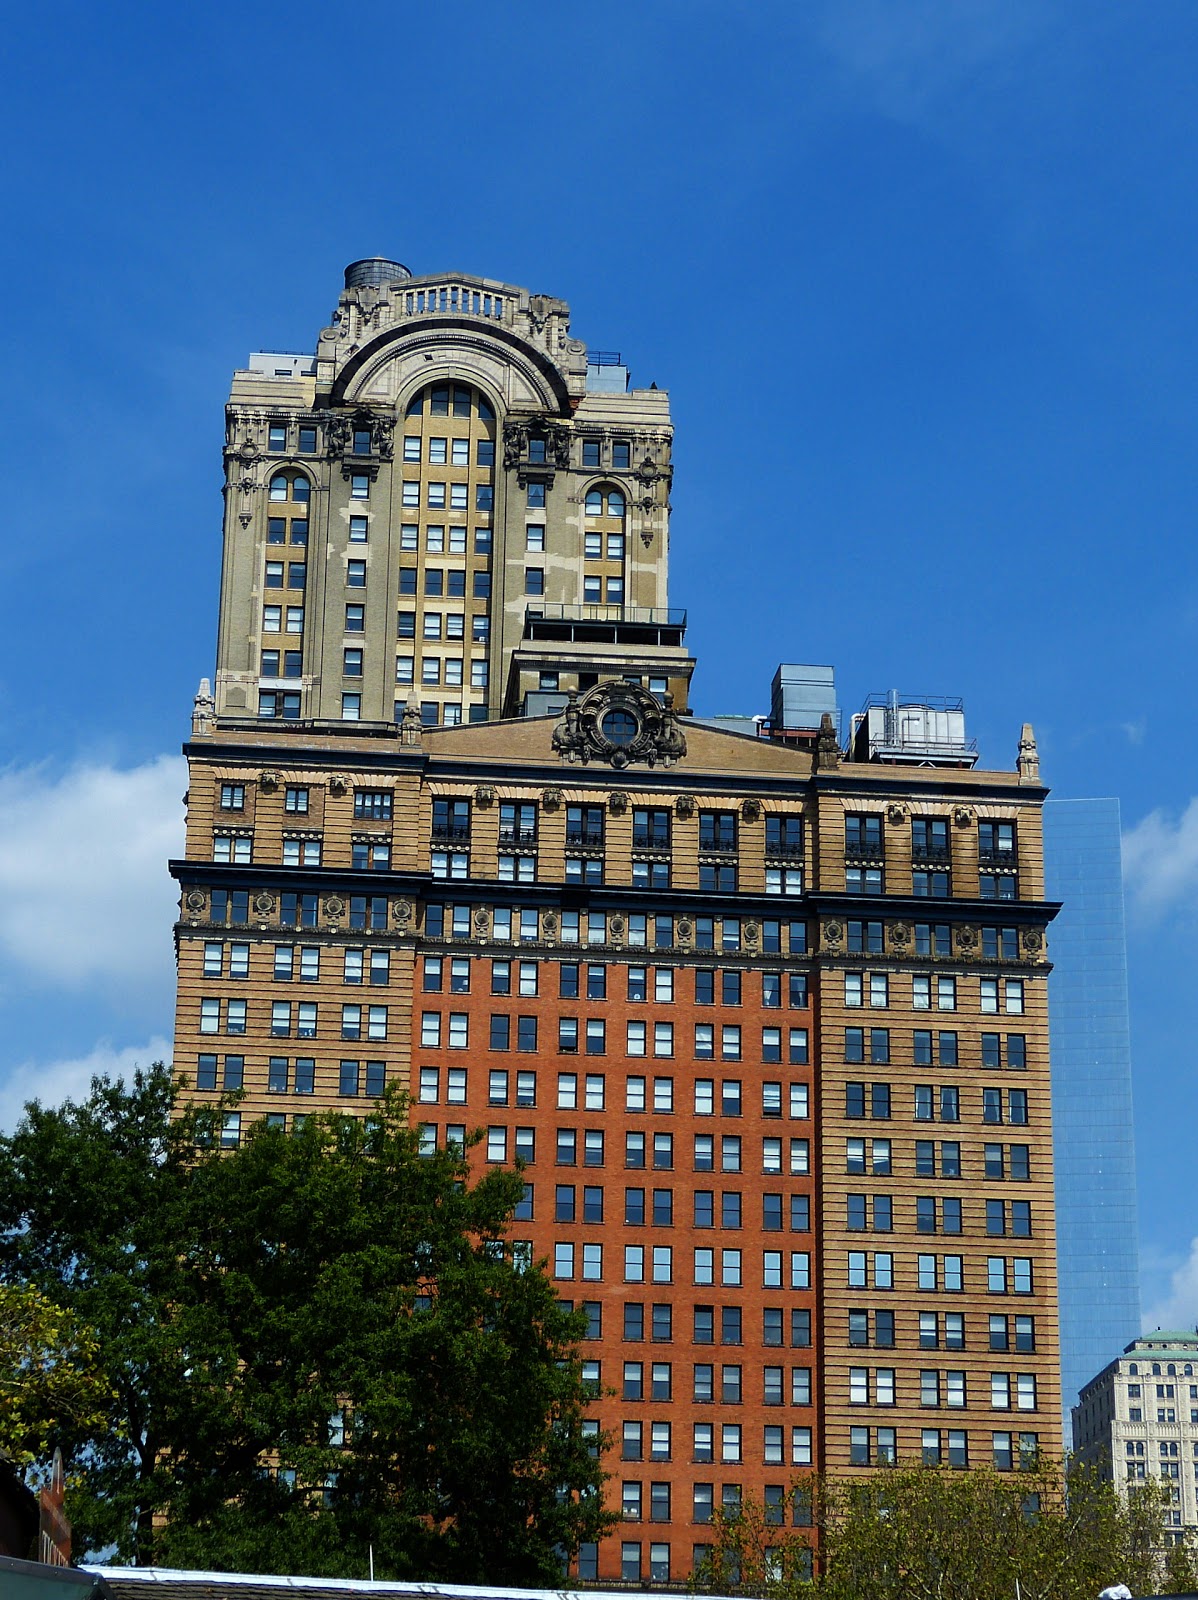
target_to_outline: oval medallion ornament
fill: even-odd
[[[659,699],[639,684],[615,680],[597,685],[580,697],[571,690],[564,713],[552,732],[552,748],[566,762],[586,764],[597,759],[619,770],[637,762],[650,766],[671,766],[686,753],[686,739],[673,710],[672,697],[668,693]]]

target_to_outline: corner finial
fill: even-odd
[[[1024,782],[1036,783],[1040,782],[1040,769],[1038,749],[1032,724],[1027,722],[1022,724],[1017,761],[1017,770],[1020,780]]]
[[[212,694],[210,680],[205,676],[200,681],[198,690],[193,700],[192,725],[192,735],[205,735],[211,731],[215,720],[215,700]]]
[[[835,770],[840,766],[841,754],[835,723],[829,711],[822,715],[816,743],[816,770]]]
[[[400,728],[401,742],[406,745],[418,746],[421,741],[422,722],[419,700],[415,686],[408,695],[401,721]]]

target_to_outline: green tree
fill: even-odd
[[[1103,1587],[1122,1580],[1138,1594],[1155,1589],[1163,1548],[1162,1512],[1168,1496],[1159,1484],[1147,1484],[1124,1502],[1112,1485],[1090,1470],[1045,1463],[1018,1473],[903,1465],[844,1480],[813,1474],[795,1487],[812,1510],[813,1536],[779,1527],[774,1510],[746,1504],[739,1516],[716,1518],[712,1555],[696,1576],[695,1588],[788,1600],[805,1594],[815,1600],[1012,1600],[1091,1600]],[[817,1546],[816,1579],[808,1583],[811,1544]]]
[[[504,1240],[523,1184],[518,1173],[493,1170],[475,1181],[458,1153],[419,1154],[402,1096],[390,1095],[369,1121],[315,1115],[292,1137],[259,1124],[236,1152],[202,1147],[206,1112],[176,1111],[170,1078],[158,1068],[125,1090],[99,1081],[86,1104],[49,1112],[34,1108],[0,1154],[0,1224],[6,1231],[4,1275],[36,1283],[93,1323],[120,1398],[107,1435],[81,1453],[86,1481],[69,1508],[94,1545],[116,1540],[124,1558],[217,1568],[363,1576],[371,1548],[378,1574],[466,1581],[553,1582],[564,1555],[608,1527],[594,1442],[584,1438],[578,1319],[562,1307],[541,1269],[514,1259]],[[111,1184],[94,1214],[82,1200],[92,1176]]]
[[[45,1461],[66,1430],[86,1434],[103,1427],[112,1394],[97,1364],[98,1345],[95,1334],[69,1312],[31,1285],[0,1284],[0,1449],[23,1469]]]

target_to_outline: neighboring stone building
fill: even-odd
[[[217,693],[201,690],[193,719],[186,858],[171,865],[182,889],[175,1066],[201,1100],[244,1089],[223,1127],[229,1145],[259,1116],[285,1126],[318,1107],[362,1113],[386,1083],[404,1085],[429,1148],[484,1130],[476,1162],[527,1162],[513,1248],[547,1261],[563,1295],[587,1309],[596,1424],[615,1436],[610,1491],[626,1522],[601,1549],[583,1549],[580,1577],[679,1581],[706,1542],[712,1511],[752,1492],[781,1520],[793,1471],[811,1463],[841,1471],[903,1456],[1009,1468],[1060,1438],[1045,930],[1056,909],[1044,896],[1036,743],[1025,727],[1015,771],[979,772],[959,705],[871,703],[840,746],[829,668],[781,668],[770,722],[692,718],[684,614],[669,609],[666,581],[670,422],[664,393],[627,390],[624,368],[570,338],[565,304],[463,275],[415,279],[390,262],[358,263],[315,360],[264,355],[233,380]]]
[[[1097,1466],[1126,1493],[1134,1483],[1156,1477],[1171,1486],[1173,1506],[1165,1516],[1176,1540],[1185,1529],[1198,1530],[1198,1331],[1159,1331],[1136,1339],[1081,1390],[1079,1404],[1072,1409],[1074,1447],[1079,1459]]]

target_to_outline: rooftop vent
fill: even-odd
[[[869,696],[862,711],[853,717],[850,747],[853,760],[939,767],[973,767],[978,760],[977,741],[966,737],[963,704],[960,699],[923,695],[902,695],[893,690],[889,694]]]
[[[401,263],[388,259],[375,257],[355,261],[346,267],[344,277],[346,288],[377,287],[410,279],[413,275],[410,269]]]

